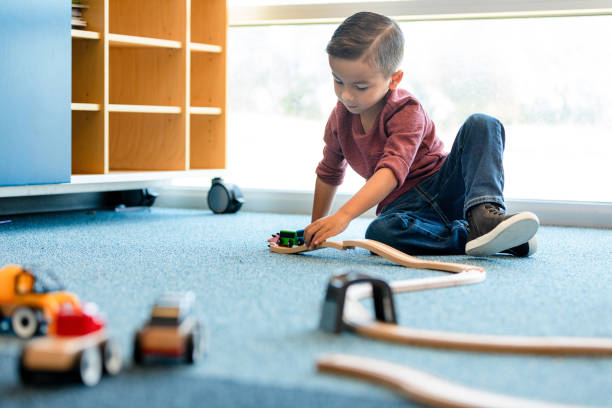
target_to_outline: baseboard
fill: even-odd
[[[531,211],[535,213],[539,218],[542,225],[553,225],[597,228],[612,229],[612,203],[565,201],[525,200],[510,199],[505,201],[509,212]]]
[[[509,212],[530,211],[535,213],[539,218],[542,225],[550,225],[597,228],[612,228],[612,203],[561,201],[526,200],[507,199],[506,204]],[[289,214],[311,214],[313,193],[309,191],[265,190],[258,189],[243,189],[244,199],[244,204],[241,211]],[[159,194],[154,206],[164,207],[207,209],[206,196],[208,191],[207,187],[165,187],[156,189]],[[337,209],[352,196],[346,193],[337,195],[332,210]],[[362,217],[374,217],[376,212],[372,209],[365,213]]]

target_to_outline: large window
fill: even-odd
[[[612,201],[611,175],[612,131],[612,50],[608,43],[612,35],[612,16],[598,16],[401,22],[401,26],[407,41],[402,69],[405,73],[402,85],[418,97],[436,124],[439,135],[449,150],[458,129],[470,113],[483,112],[498,117],[506,127],[506,198],[593,201]],[[323,130],[330,111],[336,102],[325,47],[337,24],[230,27],[229,33],[228,58],[229,111],[228,163],[235,182],[245,187],[300,190],[311,190],[314,185],[314,170],[321,157]],[[350,171],[340,191],[354,192],[363,184],[364,180]]]

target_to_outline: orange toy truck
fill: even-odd
[[[74,294],[64,291],[62,286],[54,275],[49,272],[38,271],[34,272],[19,265],[6,265],[0,269],[0,322],[4,327],[8,326],[19,338],[29,338],[37,334],[54,333],[56,319],[62,307],[69,307],[76,312],[82,311],[79,300]]]

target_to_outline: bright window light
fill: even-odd
[[[538,18],[408,22],[400,24],[407,41],[402,69],[406,72],[401,86],[416,95],[435,122],[439,136],[449,150],[460,125],[471,113],[482,112],[499,118],[506,127],[505,177],[507,198],[611,202],[612,152],[612,48],[608,43],[612,35],[612,16]],[[301,25],[230,27],[228,40],[228,166],[233,176],[233,182],[247,188],[313,190],[316,164],[321,159],[323,130],[330,112],[336,102],[325,46],[337,24],[329,25]],[[355,192],[365,181],[350,171],[339,191]]]

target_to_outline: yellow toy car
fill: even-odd
[[[55,276],[49,272],[38,271],[34,272],[19,265],[6,265],[0,269],[0,326],[10,330],[20,338],[30,338],[37,334],[55,333],[55,322],[58,314],[62,307],[68,307],[77,312],[81,310],[81,305],[76,295],[65,291]]]
[[[168,293],[159,298],[153,307],[150,320],[134,335],[134,353],[133,357],[136,364],[141,364],[151,357],[162,358],[183,359],[186,363],[191,364],[198,360],[203,351],[203,331],[201,325],[191,316],[193,303],[195,298],[192,292],[182,293]]]

